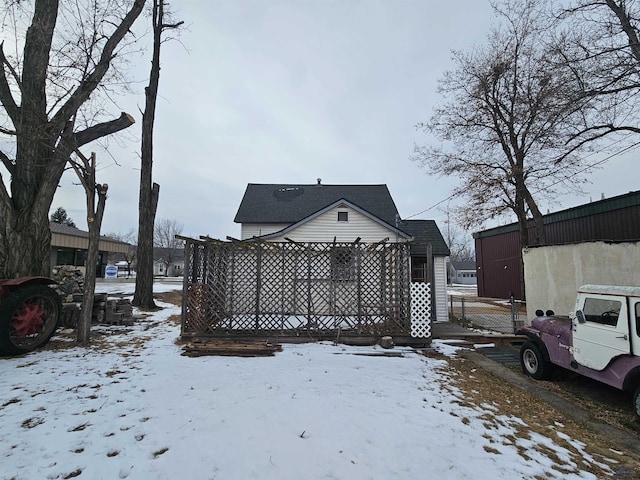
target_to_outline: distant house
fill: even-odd
[[[89,232],[61,224],[50,222],[51,238],[51,251],[50,262],[51,268],[57,265],[65,265],[78,266],[82,271],[86,265],[89,236]],[[116,240],[102,235],[99,242],[99,253],[97,269],[97,274],[100,278],[104,276],[104,268],[110,262],[112,257],[125,253],[129,250],[130,245],[128,243]]]
[[[184,248],[162,248],[154,247],[153,252],[153,270],[154,276],[166,276],[171,277],[182,276],[184,272],[184,263],[185,257],[184,252]]]
[[[449,281],[451,284],[472,285],[476,285],[477,283],[476,266],[475,261],[451,261],[449,264]]]
[[[411,259],[412,281],[432,283],[433,306],[435,311],[434,319],[447,320],[446,264],[445,259],[449,252],[434,220],[417,220],[401,221],[397,209],[386,185],[323,185],[319,179],[316,184],[248,184],[234,221],[241,225],[241,240],[256,239],[275,242],[351,242],[376,243],[380,242],[409,243]]]

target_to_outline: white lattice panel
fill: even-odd
[[[411,336],[415,338],[431,338],[431,283],[410,283],[411,293]]]

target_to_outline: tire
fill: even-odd
[[[538,380],[543,380],[549,378],[551,372],[552,366],[548,361],[546,361],[539,347],[535,344],[533,342],[527,341],[522,346],[520,350],[520,361],[522,370],[526,375]]]
[[[633,406],[636,420],[640,420],[640,386],[639,386],[634,390],[633,397]]]
[[[14,291],[0,303],[0,355],[13,355],[26,353],[45,345],[55,333],[62,310],[60,300],[57,294],[46,285],[30,285]]]

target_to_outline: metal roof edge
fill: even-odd
[[[640,191],[634,191],[621,195],[580,205],[556,212],[543,215],[543,220],[545,225],[554,223],[612,211],[633,206],[640,205]],[[508,224],[472,233],[474,239],[481,238],[507,233],[514,231],[518,231],[518,222]]]

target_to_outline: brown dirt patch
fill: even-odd
[[[569,419],[563,413],[532,394],[499,379],[466,359],[455,357],[443,357],[431,352],[429,356],[447,359],[450,385],[464,392],[465,403],[471,406],[488,405],[496,408],[500,415],[511,416],[522,419],[526,424],[518,428],[517,438],[528,438],[532,432],[554,439],[555,444],[562,446],[573,453],[573,459],[581,469],[591,472],[598,478],[617,476],[640,478],[640,458],[618,446],[614,438],[607,438],[587,427]],[[623,411],[610,410],[593,399],[581,398],[578,403],[591,411],[600,411],[598,417],[605,421],[609,418],[616,418],[621,425],[628,424],[630,420],[629,410]],[[572,392],[550,383],[549,389],[578,401],[579,392]],[[566,440],[565,435],[584,444],[583,452],[576,447],[574,442]],[[519,452],[525,461],[530,458],[528,450],[518,447]],[[573,467],[569,467],[558,461],[558,467],[567,471],[575,471]],[[516,438],[511,439],[505,437],[502,443],[516,445]],[[584,452],[593,457],[595,462],[580,461],[585,457]],[[598,463],[609,466],[609,470],[605,467],[599,467]]]
[[[178,306],[182,306],[182,290],[177,290],[155,294],[156,298],[161,301],[168,303],[171,303]]]

